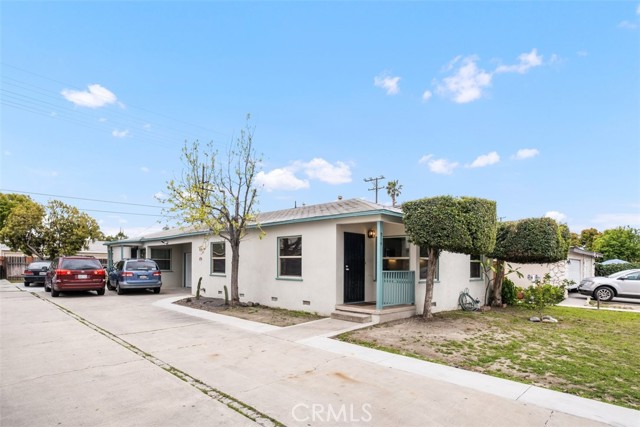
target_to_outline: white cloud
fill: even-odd
[[[380,74],[374,78],[374,86],[382,88],[386,90],[388,95],[396,95],[399,91],[398,83],[401,78],[399,76],[393,77],[386,74]]]
[[[144,166],[143,166],[139,169],[143,172],[146,173],[150,172],[150,169],[148,167]]]
[[[638,25],[635,23],[628,21],[624,20],[626,21],[619,22],[618,27],[624,29],[633,30],[637,29]]]
[[[526,148],[527,149],[522,149],[518,150],[516,154],[512,157],[518,160],[521,160],[534,157],[538,155],[539,154],[539,150]]]
[[[432,96],[432,92],[428,90],[427,90],[423,93],[422,98],[423,102],[427,102]]]
[[[294,167],[302,169],[309,178],[318,180],[333,185],[342,184],[351,182],[351,171],[349,166],[343,162],[337,161],[334,165],[321,158],[315,158],[308,162],[294,162]]]
[[[526,73],[530,69],[542,65],[543,59],[542,55],[537,55],[537,49],[533,48],[531,52],[521,54],[518,58],[520,63],[513,65],[502,65],[497,67],[495,71],[497,73],[508,73],[513,72],[522,74]]]
[[[439,174],[451,175],[455,169],[460,165],[456,162],[451,162],[446,159],[434,159],[432,155],[424,155],[419,161],[420,164],[426,164],[431,172]]]
[[[566,215],[560,212],[556,211],[550,211],[545,214],[545,217],[551,218],[557,221],[558,222],[564,222],[564,221],[567,217]]]
[[[481,98],[483,94],[483,89],[491,85],[492,78],[492,74],[487,72],[476,65],[478,59],[477,56],[470,56],[465,58],[457,57],[450,64],[448,68],[449,70],[460,62],[460,66],[452,76],[443,78],[441,83],[438,84],[436,89],[437,93],[443,96],[452,98],[455,103],[467,103]]]
[[[278,168],[270,171],[271,172],[266,173],[262,171],[256,175],[256,183],[261,186],[269,192],[276,190],[292,191],[309,188],[309,184],[308,180],[302,180],[296,177],[293,171],[288,168]]]
[[[93,84],[88,86],[88,91],[79,91],[68,89],[61,90],[61,93],[67,100],[79,106],[94,108],[98,108],[108,104],[114,104],[117,100],[117,96],[107,89],[98,84]]]
[[[500,162],[500,157],[497,152],[494,151],[489,153],[478,157],[469,165],[467,167],[471,168],[475,168],[484,167]]]
[[[640,228],[640,213],[624,213],[610,214],[607,213],[603,214],[598,214],[591,222],[597,225],[597,229],[603,230],[615,228],[623,226],[628,226],[636,228]]]
[[[168,197],[168,196],[161,192],[157,192],[154,194],[154,198],[157,200],[162,201],[167,199]]]
[[[129,130],[125,130],[121,131],[117,129],[115,129],[112,131],[112,135],[117,138],[124,138],[128,136],[129,136],[130,133]]]

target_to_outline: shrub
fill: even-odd
[[[509,305],[514,305],[516,302],[516,288],[514,283],[510,279],[505,277],[503,281],[502,286],[501,294],[502,302]]]
[[[564,300],[564,285],[556,286],[548,283],[549,277],[547,274],[543,281],[538,281],[533,285],[526,288],[517,288],[518,297],[517,304],[538,312],[541,318],[544,308],[555,305]]]

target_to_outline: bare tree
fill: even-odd
[[[207,231],[204,240],[205,244],[211,236],[217,235],[229,243],[231,250],[231,305],[239,303],[238,278],[240,255],[240,244],[249,224],[256,220],[255,204],[257,203],[257,191],[255,185],[255,180],[261,158],[257,156],[253,147],[253,139],[254,129],[248,124],[251,117],[247,116],[247,124],[230,146],[226,159],[219,163],[219,154],[212,141],[202,148],[197,140],[190,145],[186,144],[182,151],[182,160],[185,166],[180,181],[171,180],[167,186],[169,194],[165,202],[169,204],[168,212],[177,215],[180,224]]]

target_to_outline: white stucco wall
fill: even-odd
[[[432,312],[456,310],[460,308],[458,305],[458,299],[461,292],[468,288],[471,297],[480,299],[480,305],[484,304],[485,283],[484,279],[470,279],[470,255],[458,254],[446,252],[442,252],[440,256],[439,265],[439,279],[434,285],[434,291],[432,301]],[[426,280],[419,280],[416,289],[416,308],[417,314],[422,314],[424,310],[425,292],[426,284]],[[418,259],[418,248],[414,247],[415,257],[416,263]],[[415,275],[419,274],[417,267]]]
[[[517,286],[524,287],[529,287],[532,283],[532,278],[537,275],[542,280],[548,272],[551,276],[551,283],[559,285],[568,277],[568,271],[569,267],[565,259],[556,263],[548,264],[525,264],[509,263],[513,268],[517,270],[525,277],[521,278],[516,274],[511,274],[508,276]],[[587,277],[591,277],[595,275],[595,257],[570,251],[568,255],[568,260],[579,263],[580,275],[578,282]]]

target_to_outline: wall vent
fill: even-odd
[[[244,297],[245,296],[244,293],[239,293],[239,297]]]
[[[434,301],[431,303],[431,306],[436,306],[437,303]]]
[[[278,298],[276,297],[271,297],[271,300],[274,301],[278,301]]]
[[[310,301],[303,300],[303,302],[302,300],[303,305],[310,305]]]
[[[223,293],[223,291],[219,290],[218,293],[219,295]]]

